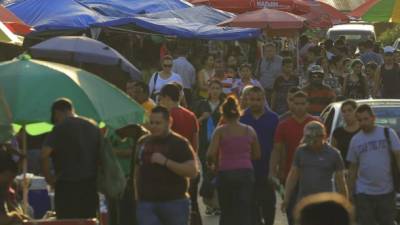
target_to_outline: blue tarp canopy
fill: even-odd
[[[25,22],[35,28],[37,32],[49,30],[80,30],[89,28],[91,24],[95,23],[108,21],[110,18],[104,16],[98,13],[84,5],[74,0],[25,0],[21,1],[17,1],[5,6]]]
[[[37,32],[56,30],[85,30],[91,27],[112,27],[132,24],[157,33],[175,36],[182,38],[216,40],[236,40],[256,37],[260,35],[260,30],[256,29],[230,28],[219,27],[215,25],[233,16],[233,14],[214,9],[206,6],[194,7],[182,0],[8,0],[6,7],[28,24],[35,28]],[[157,12],[140,15],[137,14],[144,12]]]
[[[127,17],[139,14],[143,14],[152,13],[170,10],[180,9],[192,7],[191,4],[183,0],[77,0],[80,2],[102,14],[102,15],[116,17]]]
[[[102,27],[106,27],[118,25],[123,25],[131,23],[151,31],[167,35],[175,36],[181,38],[195,39],[216,40],[236,40],[254,38],[258,37],[261,33],[260,29],[246,28],[220,27],[213,25],[207,25],[199,23],[188,23],[182,20],[177,18],[157,19],[140,16],[140,17],[129,18],[119,19],[97,24],[96,26]]]
[[[171,10],[156,13],[148,14],[144,15],[145,17],[157,19],[172,18],[178,18],[183,20],[187,22],[202,23],[208,25],[214,25],[218,24],[235,16],[235,14],[216,9],[208,6],[195,6],[197,7],[183,9]]]
[[[233,40],[246,39],[258,37],[261,33],[260,29],[221,27],[215,25],[230,18],[234,15],[205,6],[200,6],[198,7],[166,11],[164,12],[156,13],[124,18],[112,19],[106,22],[94,24],[94,26],[105,27],[120,26],[129,24],[133,24],[140,27],[154,32],[184,38],[214,40]]]

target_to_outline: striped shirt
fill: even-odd
[[[327,86],[323,85],[320,87],[314,87],[311,85],[306,86],[303,91],[307,93],[308,94],[309,108],[309,113],[315,116],[319,116],[319,115],[323,110],[323,109],[331,103],[335,101],[336,97],[335,91]]]
[[[235,79],[233,78],[227,77],[229,78],[225,78],[222,82],[223,88],[223,93],[227,95],[229,95],[233,93],[233,86],[235,82]]]

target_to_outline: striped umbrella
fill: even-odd
[[[400,0],[369,0],[351,12],[349,16],[362,19],[369,22],[389,22],[400,23]]]

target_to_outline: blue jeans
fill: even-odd
[[[394,225],[395,217],[395,193],[388,193],[390,194],[376,195],[357,194],[355,198],[356,213],[358,222],[361,225]]]
[[[136,213],[138,222],[138,225],[188,225],[190,220],[190,199],[180,199],[178,200],[169,201],[163,202],[157,202],[139,201],[137,207]]]
[[[254,172],[249,169],[242,170],[222,171],[218,173],[218,179],[217,183],[218,196],[221,212],[220,221],[219,225],[249,225],[253,224],[253,220],[254,192]]]

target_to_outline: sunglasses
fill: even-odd
[[[170,68],[174,65],[171,64],[164,64],[163,67]]]

